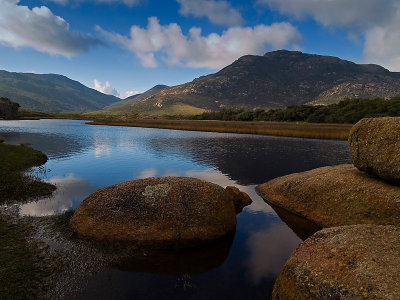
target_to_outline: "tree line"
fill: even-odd
[[[9,99],[4,97],[0,97],[0,118],[3,119],[16,119],[18,116],[18,110],[20,106],[18,103],[15,103],[10,100]]]
[[[238,109],[225,109],[218,111],[208,111],[196,116],[191,117],[191,119],[202,120],[246,121],[275,121],[298,122],[325,123],[349,123],[353,124],[359,121],[360,119],[369,117],[400,116],[400,97],[396,97],[391,99],[346,99],[334,104],[326,105],[295,105],[282,109],[272,109],[268,110],[258,109],[254,110]]]

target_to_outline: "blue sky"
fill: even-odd
[[[124,97],[135,92],[142,92],[157,84],[176,85],[216,71],[245,54],[259,54],[278,49],[297,49],[304,52],[335,56],[361,63],[378,63],[393,71],[400,71],[400,0],[251,0],[247,1],[231,0],[167,0],[163,1],[139,0],[0,0],[0,68],[8,71],[62,74],[100,91]]]

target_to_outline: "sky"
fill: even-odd
[[[400,71],[400,0],[394,0],[214,0],[10,0],[0,0],[0,69],[15,72],[50,73],[61,74],[102,92],[124,98],[133,94],[143,92],[157,84],[176,85],[190,81],[197,77],[213,73],[230,64],[243,55],[262,55],[266,52],[280,49],[297,50],[309,53],[336,56],[359,63],[374,63],[382,65],[392,71]]]

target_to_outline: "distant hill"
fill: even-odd
[[[26,109],[45,112],[82,111],[96,110],[101,109],[119,100],[119,98],[110,95],[106,95],[85,86],[78,82],[61,75],[51,74],[43,74],[21,73],[9,72],[0,70],[0,97],[6,97],[15,102],[19,103],[22,109]]]
[[[114,103],[105,108],[106,109],[116,109],[118,110],[123,109],[121,110],[127,109],[134,103],[147,97],[157,93],[164,89],[168,87],[167,85],[157,85],[143,93],[134,95]]]
[[[200,77],[188,83],[167,88],[158,93],[137,101],[130,107],[139,112],[156,113],[164,110],[168,111],[170,106],[183,105],[210,110],[217,110],[223,108],[278,108],[309,103],[314,104],[326,104],[335,103],[345,98],[390,98],[400,95],[400,73],[391,72],[381,66],[358,64],[335,57],[309,54],[296,51],[279,50],[267,53],[263,56],[246,55],[214,74]]]

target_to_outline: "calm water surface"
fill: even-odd
[[[123,127],[94,126],[86,125],[84,121],[66,120],[41,120],[37,121],[0,121],[0,136],[6,143],[15,144],[26,142],[47,154],[50,160],[43,167],[33,171],[36,175],[49,182],[56,184],[58,188],[53,197],[22,205],[20,211],[21,215],[40,216],[58,214],[76,208],[83,199],[96,190],[102,187],[133,179],[155,176],[190,176],[213,182],[223,186],[234,185],[251,196],[253,203],[237,216],[237,230],[232,240],[227,240],[207,248],[192,251],[188,253],[147,258],[135,258],[121,266],[108,269],[89,278],[82,292],[74,296],[78,298],[158,299],[162,298],[183,299],[229,298],[234,299],[265,299],[269,297],[276,277],[290,254],[301,241],[301,233],[296,233],[282,221],[272,208],[263,201],[254,191],[256,185],[279,176],[323,166],[349,163],[347,142],[260,136]]]

